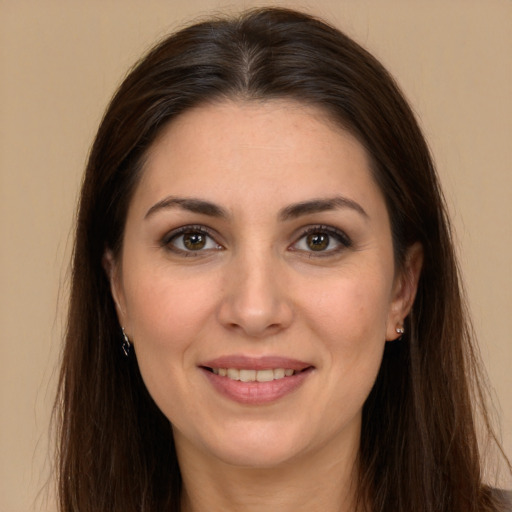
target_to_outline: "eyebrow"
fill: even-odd
[[[347,208],[355,211],[367,219],[370,217],[360,204],[348,198],[341,196],[336,196],[329,198],[322,198],[305,201],[290,205],[281,210],[279,214],[279,218],[284,221],[294,219],[299,217],[305,215]]]
[[[281,221],[285,221],[297,218],[305,215],[347,208],[355,211],[364,217],[369,219],[369,216],[360,204],[348,198],[341,196],[336,196],[329,198],[320,198],[292,204],[280,210],[278,217]],[[216,204],[205,200],[194,198],[184,198],[169,196],[154,204],[146,213],[144,218],[146,219],[159,211],[175,208],[179,208],[188,211],[218,218],[229,218],[228,211]]]
[[[177,207],[191,212],[219,218],[227,218],[228,214],[226,210],[219,206],[211,202],[194,198],[182,198],[169,196],[153,205],[146,213],[144,218],[146,219],[159,211],[175,208]]]

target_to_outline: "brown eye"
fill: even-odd
[[[185,226],[166,235],[162,240],[162,246],[171,251],[180,254],[182,253],[190,255],[193,253],[201,254],[202,252],[214,250],[221,250],[222,246],[218,244],[210,233],[205,227]]]
[[[316,254],[318,256],[333,256],[352,246],[352,241],[344,232],[337,228],[330,226],[319,225],[310,227],[303,232],[302,236],[299,237],[295,243],[290,246],[290,250],[295,251],[300,251],[304,253],[308,253],[310,257]]]
[[[330,239],[329,235],[322,233],[313,233],[308,235],[306,239],[306,243],[309,249],[313,251],[323,251],[329,247]]]
[[[196,250],[200,250],[204,248],[206,244],[206,237],[203,233],[192,232],[183,234],[183,245],[189,250],[195,251]]]

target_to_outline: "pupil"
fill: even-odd
[[[318,233],[314,233],[307,236],[307,243],[310,248],[314,251],[319,251],[323,250],[327,248],[329,244],[329,236],[325,234]]]
[[[204,235],[197,233],[186,233],[183,239],[185,247],[190,250],[197,250],[202,249],[205,245],[206,241]]]

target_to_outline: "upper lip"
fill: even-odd
[[[264,356],[256,357],[241,355],[227,355],[203,362],[198,366],[209,368],[224,368],[245,369],[260,370],[281,368],[288,369],[292,369],[296,371],[301,371],[312,366],[310,363],[286,357],[278,356]]]

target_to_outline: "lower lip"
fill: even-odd
[[[307,369],[288,377],[274,380],[267,382],[244,382],[235,380],[217,375],[210,371],[203,368],[203,372],[215,389],[224,396],[232,400],[243,404],[260,405],[270,403],[278,400],[298,389],[310,374],[312,369]]]

